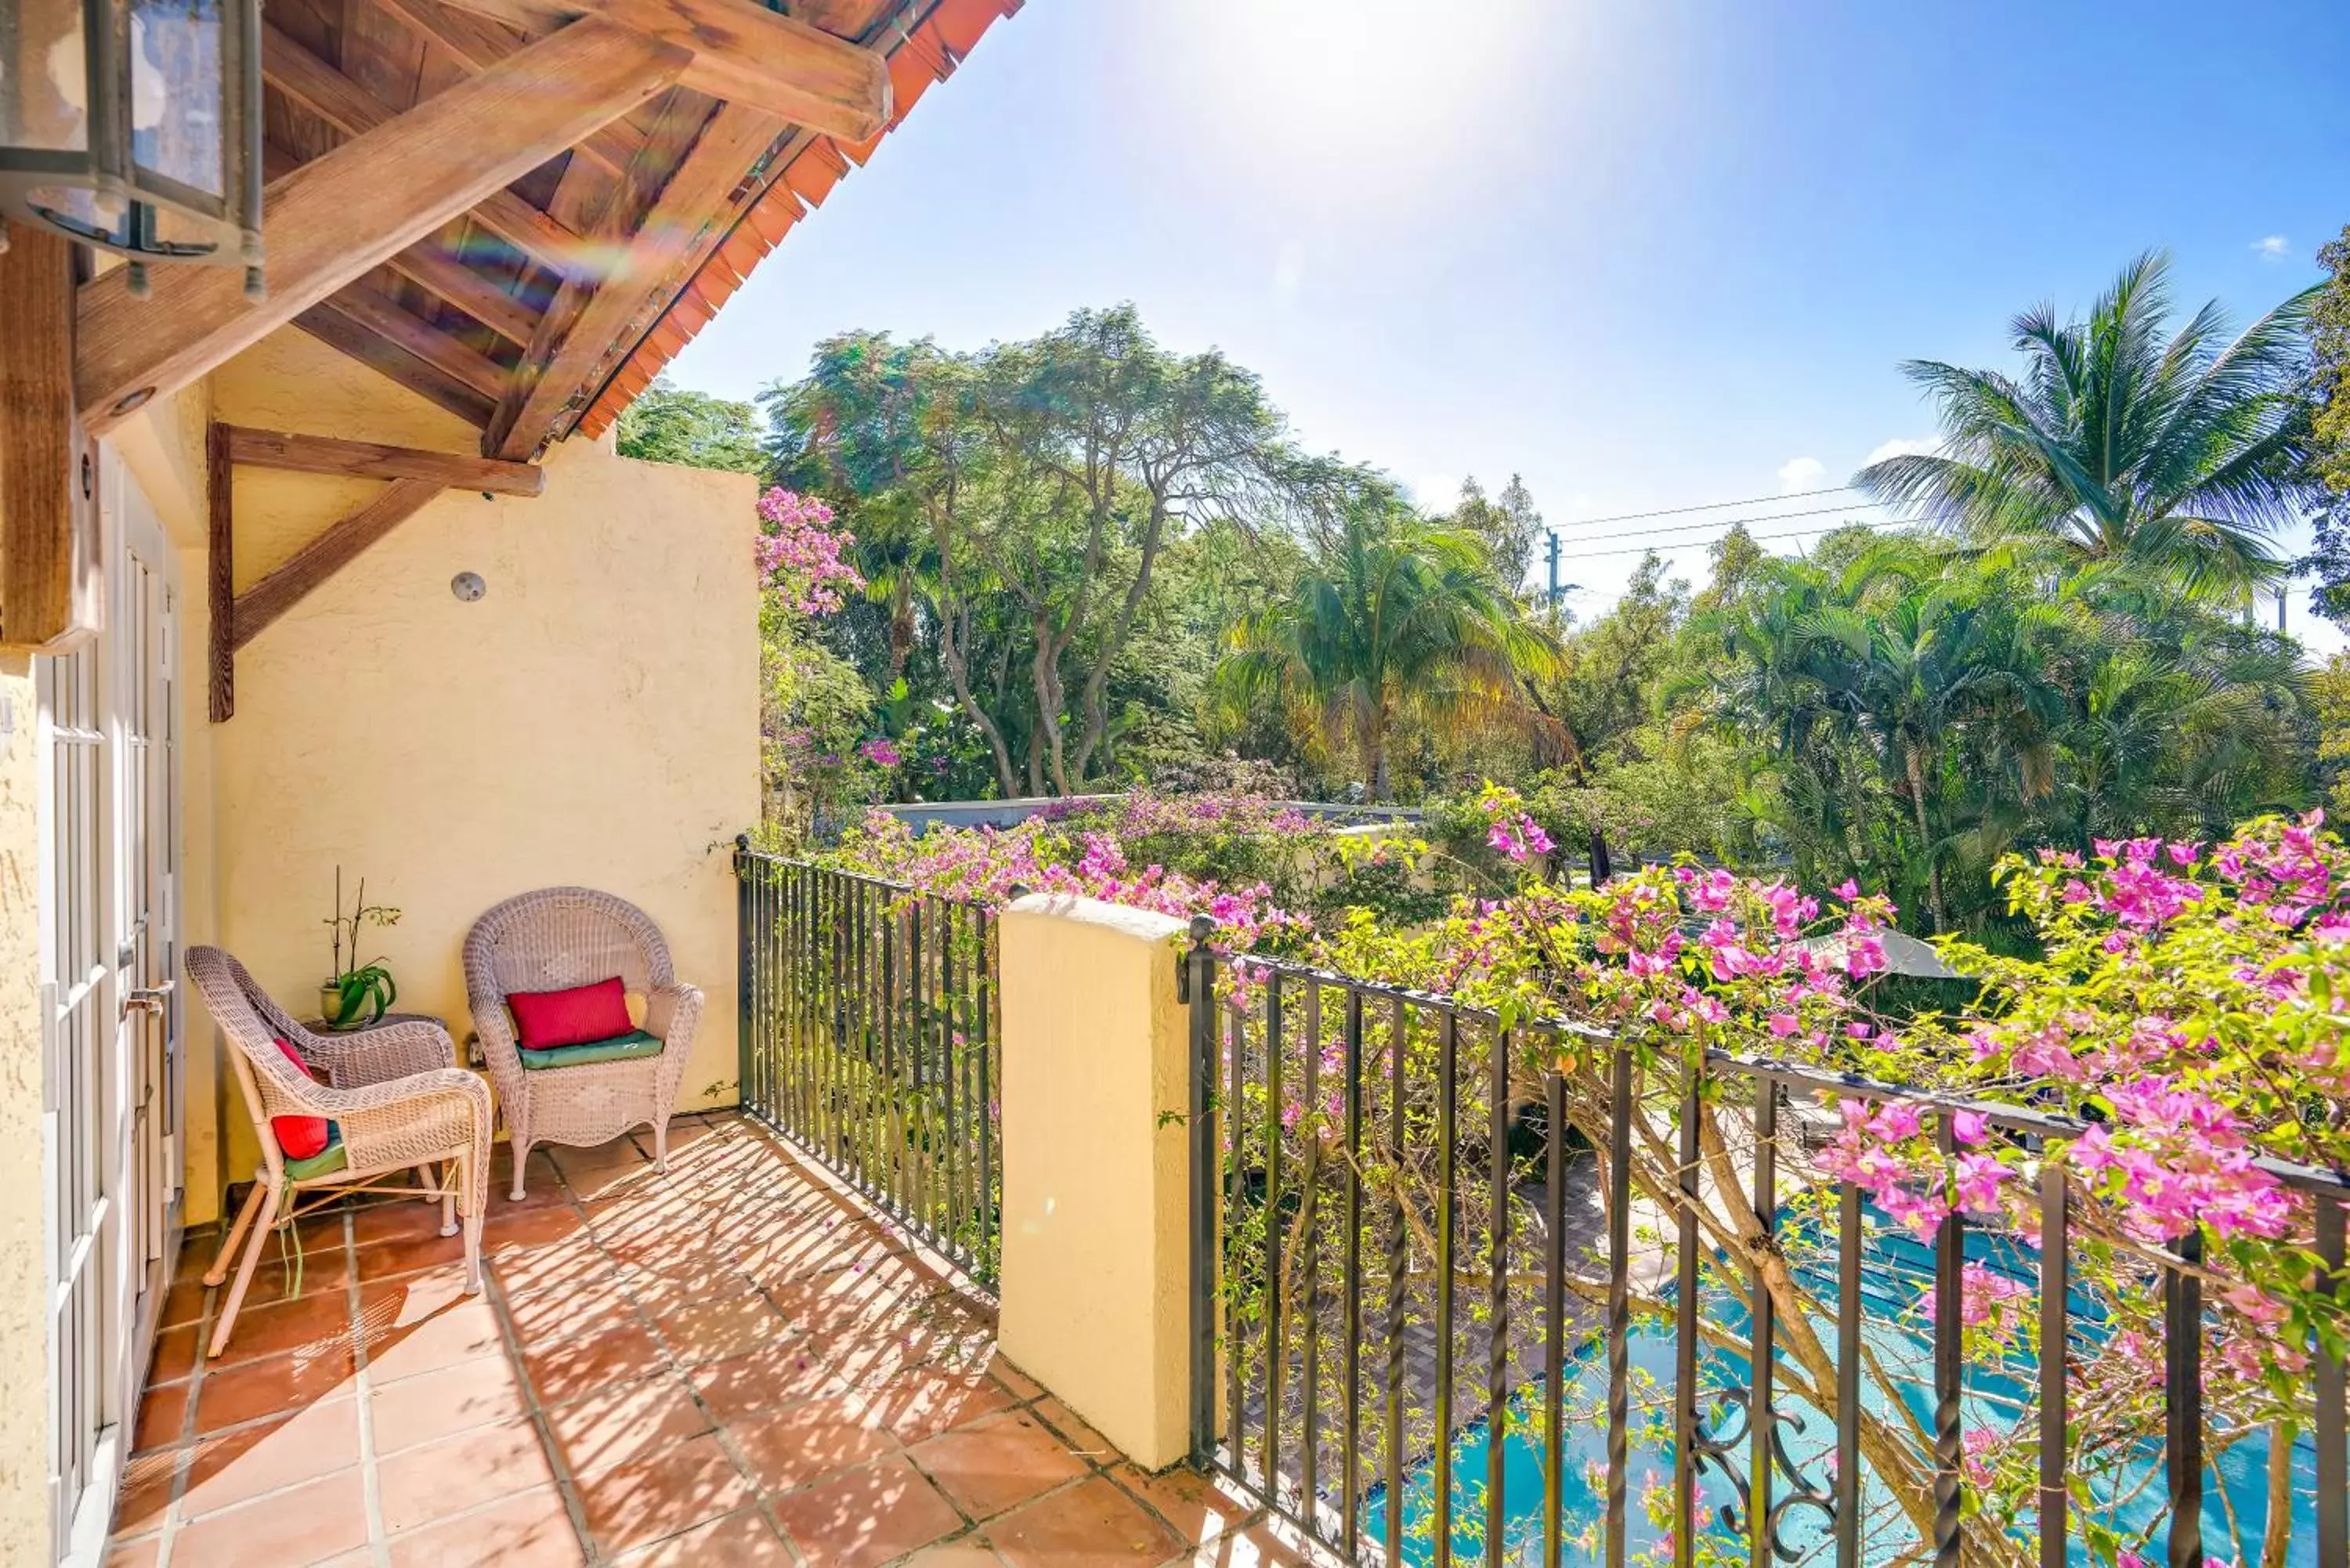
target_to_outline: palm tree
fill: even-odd
[[[2085,319],[2059,323],[2044,304],[2013,320],[2013,342],[2028,361],[2020,379],[1927,360],[1908,362],[1903,369],[1937,404],[1944,437],[1939,453],[1889,457],[1859,472],[1854,483],[1893,505],[1912,509],[1975,542],[2051,538],[2076,559],[2126,561],[2156,571],[2194,596],[2235,603],[2281,576],[2287,563],[2272,549],[2276,530],[2296,521],[2315,494],[2305,461],[2311,429],[2303,332],[2315,289],[2293,296],[2229,342],[2225,317],[2213,301],[2168,337],[2170,270],[2167,255],[2147,252],[2127,265]]]
[[[1350,503],[1290,592],[1234,627],[1214,680],[1222,697],[1234,711],[1277,701],[1314,726],[1335,754],[1353,744],[1363,785],[1373,801],[1389,794],[1388,742],[1399,718],[1415,716],[1441,730],[1455,731],[1517,698],[1521,672],[1547,670],[1557,656],[1556,643],[1528,622],[1492,571],[1482,544],[1472,535],[1421,518],[1375,491]]]

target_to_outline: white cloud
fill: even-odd
[[[1820,487],[1826,474],[1825,465],[1814,457],[1804,456],[1792,459],[1776,470],[1782,493],[1789,493]]]
[[[1865,467],[1898,455],[1932,455],[1939,450],[1940,442],[1931,439],[1896,438],[1880,443],[1867,453],[1862,463]]]
[[[2285,236],[2272,234],[2254,242],[2250,248],[2264,261],[2278,262],[2289,259],[2292,251]]]

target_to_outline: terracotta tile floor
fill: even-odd
[[[484,1241],[490,1282],[478,1298],[463,1293],[457,1241],[438,1236],[438,1207],[411,1200],[324,1214],[305,1226],[298,1277],[274,1257],[265,1265],[223,1357],[198,1358],[221,1293],[200,1285],[215,1241],[192,1238],[169,1304],[123,1490],[110,1564],[237,1568],[774,1564],[816,1568],[1016,1568],[1299,1562],[1265,1525],[1184,1471],[1146,1476],[995,1353],[989,1306],[758,1128],[728,1115],[675,1122],[669,1172],[654,1174],[645,1141],[534,1153],[527,1200],[512,1205],[500,1169]]]

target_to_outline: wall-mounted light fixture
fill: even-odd
[[[0,5],[0,212],[130,258],[131,292],[144,292],[146,264],[159,260],[244,265],[247,294],[262,293],[262,80],[260,0],[11,0]]]

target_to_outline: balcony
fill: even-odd
[[[761,1129],[729,1114],[676,1121],[666,1174],[639,1140],[534,1153],[525,1202],[508,1203],[504,1170],[493,1179],[482,1295],[463,1293],[458,1239],[441,1237],[437,1205],[400,1200],[332,1211],[303,1225],[298,1252],[267,1260],[223,1356],[199,1356],[219,1293],[201,1284],[214,1239],[192,1236],[172,1293],[117,1516],[111,1568],[391,1563],[396,1568],[674,1563],[946,1567],[1301,1563],[1263,1521],[1187,1471],[1146,1475],[996,1352],[992,1304]]]

